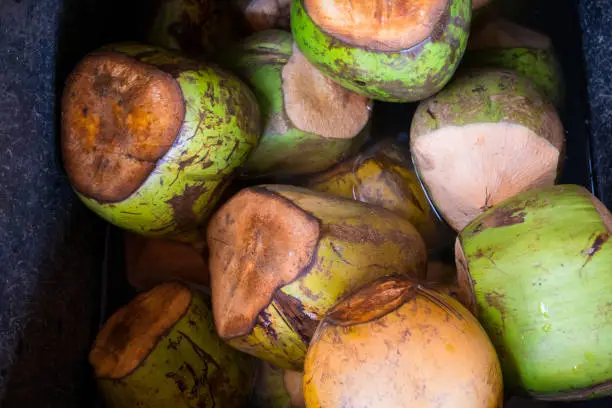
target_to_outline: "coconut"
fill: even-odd
[[[277,28],[280,29],[289,29],[290,25],[290,14],[291,0],[232,0],[235,7],[242,13],[250,28],[254,31],[260,31]]]
[[[540,94],[531,81],[512,72],[500,70],[479,70],[465,73],[437,95],[421,103],[415,114],[411,130],[411,150],[416,169],[438,211],[455,230],[460,231],[478,215],[492,206],[524,190],[555,184],[564,146],[564,130],[554,107]]]
[[[236,23],[236,14],[227,0],[155,0],[151,6],[152,15],[147,34],[147,42],[168,49],[177,50],[194,58],[213,57],[234,41],[239,39],[240,35],[244,30],[242,26]]]
[[[425,288],[404,278],[388,277],[379,280],[361,289],[332,308],[317,328],[306,357],[303,386],[306,404],[309,408],[324,407],[391,407],[488,408],[503,407],[503,382],[498,358],[488,337],[476,319],[458,302],[445,294]]]
[[[457,265],[461,299],[477,315],[496,347],[500,357],[507,386],[525,392],[538,399],[570,401],[612,394],[612,371],[609,364],[612,358],[612,244],[609,239],[612,233],[612,215],[598,200],[582,187],[566,185],[528,191],[511,198],[490,209],[477,218],[460,233],[456,248]]]
[[[126,232],[124,239],[126,275],[129,283],[138,290],[148,290],[161,283],[173,281],[180,281],[187,284],[193,284],[205,291],[209,286],[209,278],[207,258],[204,254],[208,251],[204,249],[199,249],[191,245],[171,240],[149,238]]]
[[[307,58],[325,74],[345,87],[374,99],[395,102],[418,101],[436,93],[451,79],[462,57],[466,46],[471,16],[471,2],[467,0],[425,0],[411,3],[407,6],[404,2],[386,2],[370,0],[355,1],[347,0],[293,0],[291,23],[297,45]]]
[[[262,112],[264,130],[259,144],[250,156],[244,167],[244,173],[249,176],[291,176],[313,173],[327,169],[357,150],[363,144],[369,129],[368,124],[371,114],[371,101],[367,98],[345,89],[331,81],[310,64],[294,44],[290,33],[278,30],[266,30],[247,38],[224,58],[228,67],[241,76],[255,92]]]
[[[564,87],[560,65],[555,55],[550,38],[543,34],[520,26],[503,18],[499,18],[488,22],[473,34],[468,43],[468,48],[463,63],[465,67],[485,67],[500,68],[512,70],[534,82],[541,92],[555,105],[561,106],[563,101]]]
[[[109,408],[139,407],[158,408],[166,407],[186,408],[222,407],[239,408],[244,406],[254,381],[254,361],[248,356],[229,347],[215,333],[212,313],[206,297],[178,283],[166,283],[140,295],[109,318],[98,335],[89,356],[89,360],[94,369],[100,390]]]
[[[111,223],[143,235],[164,237],[189,241],[197,238],[197,227],[206,221],[221,194],[258,139],[260,132],[259,108],[256,99],[247,86],[233,76],[215,67],[200,64],[155,47],[136,44],[120,44],[91,53],[80,62],[67,81],[62,102],[62,149],[64,164],[71,184],[87,206]]]
[[[208,226],[207,239],[210,255],[211,286],[216,327],[220,336],[234,347],[286,369],[301,371],[309,341],[319,321],[336,301],[366,283],[390,274],[408,274],[424,280],[426,269],[426,251],[424,243],[415,228],[406,220],[388,211],[361,203],[292,186],[268,185],[244,189],[225,204],[212,218]]]
[[[366,203],[382,207],[396,213],[411,222],[422,236],[431,254],[437,254],[440,250],[452,247],[450,230],[440,219],[430,204],[412,165],[410,155],[405,153],[401,145],[390,140],[383,140],[354,157],[341,163],[327,171],[309,178],[305,184],[309,188],[314,190],[357,200]]]
[[[305,408],[305,404],[302,389],[302,383],[303,373],[289,370],[284,370],[262,360],[260,360],[255,384],[250,406],[254,408]]]

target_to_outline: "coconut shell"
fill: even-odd
[[[496,347],[500,357],[507,386],[526,392],[539,399],[568,401],[586,399],[610,394],[612,376],[606,362],[612,360],[612,327],[610,294],[612,290],[612,214],[583,187],[563,185],[528,191],[511,198],[485,212],[461,232],[456,250],[461,299],[477,315]]]
[[[361,289],[336,305],[318,327],[307,354],[304,378],[304,395],[308,407],[337,407],[341,406],[394,407],[403,406],[453,408],[503,407],[503,385],[499,361],[492,345],[478,321],[457,301],[446,295],[403,279],[390,277],[379,280]]]
[[[229,52],[223,59],[225,65],[251,86],[259,102],[263,120],[263,134],[258,145],[249,157],[243,168],[243,174],[248,177],[260,177],[264,176],[285,177],[314,173],[325,170],[357,151],[362,145],[369,133],[369,120],[371,116],[371,100],[345,90],[325,78],[301,56],[298,50],[294,48],[292,34],[279,30],[266,30],[248,37]],[[289,85],[289,81],[310,87],[299,101],[291,100],[289,94],[296,91]],[[308,65],[303,72],[296,73],[300,78],[290,75],[290,64]],[[330,122],[323,125],[310,126],[311,116],[316,116],[315,123]],[[331,110],[328,105],[339,106],[339,110]],[[325,112],[321,115],[317,114],[321,110]],[[341,128],[349,128],[342,131],[337,130]]]
[[[293,0],[291,21],[292,29],[297,45],[307,58],[326,75],[346,88],[367,96],[373,99],[394,102],[404,102],[421,100],[441,90],[451,78],[458,66],[466,47],[471,15],[470,0],[449,0],[441,18],[426,39],[406,49],[394,51],[379,51],[372,48],[355,46],[329,34],[319,27],[309,15],[303,0]]]
[[[327,311],[342,297],[376,278],[393,274],[407,274],[421,280],[425,279],[427,254],[424,243],[415,228],[406,220],[388,211],[361,203],[291,186],[267,185],[242,190],[222,207],[209,222],[207,240],[210,252],[210,268],[215,317],[218,333],[232,346],[286,369],[301,371],[307,348],[316,327]]]
[[[99,118],[98,127],[86,127],[84,130],[99,129],[92,134],[100,142],[115,137],[112,128],[114,107],[103,105],[97,113],[76,105],[71,100],[79,92],[70,85],[79,78],[79,66],[75,69],[64,92],[62,134],[63,155],[69,178],[80,198],[89,208],[114,225],[143,235],[193,241],[198,238],[197,228],[207,220],[217,201],[233,176],[236,168],[242,164],[260,136],[259,108],[254,95],[239,79],[215,67],[201,64],[153,46],[127,43],[109,46],[91,54],[88,58],[98,58],[101,71],[107,55],[135,61],[142,66],[161,71],[159,75],[170,76],[180,89],[184,103],[184,115],[177,134],[168,146],[165,154],[151,165],[148,174],[136,188],[113,200],[103,199],[83,191],[85,187],[75,182],[88,170],[83,168],[82,152],[89,139],[81,138],[81,132],[75,123],[83,123],[70,112],[82,112],[90,118]],[[104,96],[123,86],[120,82],[113,83],[111,77],[111,82],[101,87],[100,95]],[[124,160],[131,161],[133,156],[127,155]]]

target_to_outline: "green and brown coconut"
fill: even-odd
[[[478,322],[461,304],[446,294],[425,288],[404,278],[386,277],[361,288],[332,308],[317,328],[306,358],[304,376],[304,396],[308,408],[331,407],[428,407],[446,408],[501,408],[503,404],[503,385],[499,359],[487,335]]]
[[[305,408],[305,404],[302,387],[303,373],[295,371],[287,370],[282,369],[260,359],[256,376],[256,380],[254,388],[250,407],[255,408]]]
[[[118,226],[144,235],[161,236],[184,240],[195,240],[198,236],[196,227],[205,221],[234,173],[257,143],[260,132],[260,115],[256,99],[248,87],[235,77],[217,68],[200,64],[155,47],[136,44],[120,44],[94,52],[83,59],[70,76],[64,91],[62,106],[62,149],[64,164],[72,185],[85,204],[108,221]]]
[[[138,296],[134,300],[110,317],[98,335],[89,356],[100,390],[108,408],[131,408],[136,407],[159,408],[210,408],[217,407],[240,408],[244,406],[254,381],[255,362],[252,358],[229,347],[216,335],[210,306],[206,298],[178,283],[166,283]]]
[[[407,274],[419,279],[425,279],[427,254],[424,243],[415,228],[406,220],[388,211],[361,203],[292,186],[268,185],[244,189],[230,200],[214,215],[209,224],[207,238],[210,254],[211,285],[216,327],[220,336],[234,347],[284,368],[301,371],[309,341],[319,321],[336,301],[361,286],[379,277],[394,274]]]
[[[382,207],[399,215],[411,222],[422,236],[431,255],[437,255],[440,251],[452,248],[455,233],[449,234],[452,230],[443,224],[430,204],[414,170],[407,147],[388,139],[377,143],[353,157],[322,173],[316,175],[308,179],[305,186],[316,191],[335,195]]]
[[[467,0],[422,0],[414,2],[407,6],[402,2],[386,2],[371,0],[293,0],[291,22],[296,43],[307,59],[325,74],[346,88],[378,100],[397,102],[404,102],[421,100],[439,91],[450,80],[459,64],[466,47],[471,17],[471,2]]]
[[[612,214],[594,197],[582,187],[567,185],[528,191],[511,198],[486,211],[462,231],[457,242],[456,255],[461,299],[478,317],[498,350],[507,387],[519,389],[539,399],[567,401],[585,399],[612,394],[612,243]]]
[[[264,130],[260,142],[248,159],[244,167],[247,176],[290,176],[313,173],[327,169],[358,149],[366,138],[371,111],[371,101],[365,97],[343,88],[322,75],[302,54],[294,44],[291,34],[280,30],[265,30],[247,38],[224,58],[228,67],[241,76],[253,89],[260,105]]]
[[[411,151],[414,162],[421,179],[438,211],[456,231],[460,231],[482,212],[505,199],[525,190],[554,184],[563,157],[564,145],[564,133],[562,125],[553,105],[542,96],[531,81],[510,71],[496,70],[476,70],[457,77],[444,91],[420,104],[414,117],[411,130]]]
[[[557,106],[561,106],[563,102],[564,88],[560,65],[555,55],[550,38],[538,32],[518,25],[505,19],[500,18],[486,23],[471,36],[468,45],[468,49],[464,58],[463,65],[468,68],[472,67],[483,68],[487,67],[509,69],[531,80],[550,101]]]
[[[176,50],[195,58],[212,58],[230,44],[239,39],[242,33],[246,32],[246,28],[240,23],[239,14],[235,12],[228,0],[156,0],[150,5],[152,15],[147,34],[147,42],[168,49]]]
[[[234,6],[243,16],[251,30],[256,31],[261,31],[271,29],[284,29],[288,30],[290,27],[290,14],[291,0],[231,0]]]

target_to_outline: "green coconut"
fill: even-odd
[[[504,19],[496,19],[486,24],[470,37],[463,64],[467,67],[488,67],[508,69],[512,70],[534,82],[537,86],[554,105],[561,106],[563,101],[564,89],[563,78],[560,66],[553,49],[551,40],[545,35],[523,27]]]
[[[305,407],[304,397],[302,390],[302,381],[303,373],[289,370],[284,370],[260,359],[257,372],[256,381],[250,406],[253,408],[298,408]]]
[[[371,109],[371,100],[343,88],[324,76],[308,62],[294,44],[290,33],[279,30],[265,30],[247,38],[224,58],[229,68],[236,72],[250,85],[258,99],[263,119],[263,134],[259,144],[254,150],[244,166],[245,174],[251,176],[290,176],[313,173],[327,169],[359,148],[363,143],[367,135]]]
[[[466,47],[471,17],[471,2],[467,0],[431,0],[418,2],[412,7],[401,6],[401,2],[383,2],[371,0],[352,1],[346,0],[293,0],[291,22],[296,43],[307,58],[325,74],[346,88],[375,99],[394,102],[404,102],[421,100],[441,90],[454,74]]]
[[[213,310],[218,334],[233,347],[286,369],[301,371],[310,340],[319,322],[335,303],[361,286],[383,276],[398,274],[410,275],[419,280],[425,280],[427,255],[424,242],[412,224],[400,216],[378,207],[297,187],[281,185],[264,185],[244,189],[223,205],[208,224],[207,237]]]
[[[554,184],[562,161],[564,146],[564,130],[553,105],[542,95],[531,81],[511,71],[489,69],[463,73],[437,95],[421,103],[416,111],[411,128],[411,151],[415,167],[434,204],[440,214],[456,231],[460,231],[478,215],[492,206],[520,192],[533,188]]]
[[[234,41],[238,40],[241,33],[246,30],[238,23],[237,15],[227,0],[158,0],[151,5],[152,13],[151,23],[147,33],[147,42],[168,49],[178,50],[188,55],[199,58],[204,57],[214,57],[217,52],[222,50]]]
[[[89,360],[94,369],[99,388],[108,408],[133,408],[137,407],[158,408],[212,408],[216,407],[239,408],[244,407],[254,382],[255,360],[229,347],[216,335],[208,298],[177,283],[166,283],[140,295],[109,318],[98,335],[89,356]]]
[[[612,394],[612,240],[612,214],[594,197],[582,187],[567,185],[544,188],[525,192],[507,200],[483,213],[461,232],[456,247],[456,254],[461,300],[477,315],[496,347],[501,360],[507,386],[522,390],[539,399],[570,401]]]
[[[233,76],[215,67],[200,64],[155,47],[135,44],[121,44],[91,53],[81,61],[69,78],[64,91],[62,110],[62,150],[65,167],[72,185],[86,205],[105,219],[118,226],[147,236],[160,236],[188,241],[198,238],[196,227],[204,223],[234,173],[257,143],[260,132],[260,115],[256,99],[247,86]]]

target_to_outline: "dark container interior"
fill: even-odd
[[[141,26],[152,3],[142,0],[0,0],[0,407],[94,407],[100,405],[87,361],[87,351],[102,321],[133,294],[123,277],[122,238],[120,231],[109,227],[81,205],[71,190],[61,166],[58,147],[58,103],[66,76],[80,58],[90,50],[113,41],[141,39]],[[612,96],[612,71],[609,59],[612,46],[612,0],[540,0],[531,2],[533,11],[522,22],[551,36],[560,58],[567,83],[567,100],[562,116],[567,133],[567,156],[561,182],[586,185],[612,209],[612,121],[608,101]],[[377,104],[374,122],[375,135],[407,138],[413,105]],[[533,407],[611,407],[612,399],[583,403],[535,403]],[[512,407],[531,407],[527,400],[514,400]]]

